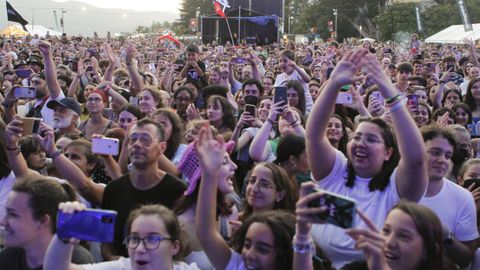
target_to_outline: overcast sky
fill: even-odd
[[[105,8],[119,8],[140,11],[165,11],[170,12],[179,13],[179,8],[181,0],[74,0],[80,2],[84,2],[96,7]],[[53,0],[59,2],[73,1],[71,0]]]

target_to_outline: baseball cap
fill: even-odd
[[[55,109],[53,108],[58,105],[63,107],[66,108],[70,109],[79,115],[81,115],[81,108],[79,103],[74,99],[70,97],[66,97],[60,100],[52,100],[47,103],[47,107],[51,109]]]

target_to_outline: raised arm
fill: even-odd
[[[283,104],[282,106],[283,101],[275,103],[271,106],[267,120],[263,124],[259,131],[252,141],[249,150],[249,154],[253,161],[257,162],[261,162],[267,160],[269,151],[268,139],[274,123],[278,120],[278,115],[283,112]]]
[[[52,159],[56,168],[65,180],[66,180],[76,188],[80,195],[93,204],[97,206],[101,205],[103,195],[104,187],[95,183],[90,179],[68,158],[58,151],[55,145],[53,128],[43,123],[42,122],[40,129],[45,136],[43,138],[36,134],[36,137],[42,147]]]
[[[135,61],[133,59],[136,53],[136,51],[133,44],[129,44],[126,51],[126,63],[127,67],[131,80],[132,85],[131,90],[132,96],[136,96],[140,90],[144,87],[143,79],[139,73],[138,68]]]
[[[74,78],[68,89],[67,96],[77,99],[77,93],[78,87],[80,83],[81,78],[84,74],[85,71],[83,65],[83,59],[80,59],[78,62],[78,66],[77,73]]]
[[[118,58],[117,57],[113,51],[111,47],[108,43],[105,43],[104,45],[104,49],[108,59],[109,63],[109,65],[108,65],[104,75],[103,78],[104,81],[113,81],[113,71],[115,67],[115,66],[118,62]]]
[[[22,135],[23,130],[22,125],[23,123],[18,115],[6,126],[6,133],[5,137],[7,149],[7,155],[8,161],[14,173],[17,178],[23,178],[32,175],[39,175],[39,173],[35,171],[29,169],[26,161],[22,154],[21,155],[20,148],[18,142]]]
[[[84,268],[78,265],[72,264],[71,261],[74,247],[74,243],[78,242],[77,240],[73,239],[66,243],[59,239],[57,235],[55,234],[50,243],[47,250],[45,255],[43,269],[46,270],[83,270]],[[85,210],[85,206],[78,202],[67,202],[65,203],[60,203],[59,207],[59,211],[62,211],[66,213],[72,213],[72,214],[76,211],[81,211]]]
[[[44,68],[45,78],[47,85],[49,95],[52,99],[56,99],[60,94],[62,90],[61,89],[58,83],[57,78],[56,70],[51,51],[51,44],[45,41],[40,41],[38,47],[44,59]]]
[[[426,151],[422,137],[411,115],[405,105],[405,99],[401,97],[400,93],[382,70],[381,65],[373,54],[370,54],[365,57],[365,64],[368,70],[369,76],[379,87],[379,89],[386,100],[399,96],[390,106],[390,112],[393,126],[396,135],[399,151],[401,158],[398,165],[396,180],[398,191],[401,198],[416,202],[421,199],[426,189],[428,182],[426,162]]]
[[[216,208],[216,204],[218,188],[218,183],[220,175],[219,170],[225,158],[225,152],[222,139],[221,143],[214,140],[209,127],[203,127],[200,132],[198,140],[195,143],[195,148],[199,157],[202,174],[198,196],[195,219],[198,239],[206,254],[215,269],[226,269],[231,256],[231,252],[228,245],[216,229],[216,212],[211,210]]]
[[[355,76],[361,65],[363,56],[368,52],[364,49],[360,49],[347,53],[337,65],[333,71],[330,78],[321,92],[314,105],[308,119],[306,129],[306,148],[314,179],[319,180],[324,178],[332,171],[335,160],[335,148],[331,145],[326,136],[326,132],[329,120],[334,110],[335,102],[340,88],[346,84],[351,84],[361,79]]]

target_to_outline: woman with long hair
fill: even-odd
[[[381,226],[389,209],[403,199],[419,201],[425,192],[428,180],[426,166],[426,152],[422,137],[406,106],[406,100],[389,80],[375,56],[363,48],[348,52],[338,63],[317,100],[307,122],[306,135],[306,147],[313,177],[321,188],[357,200],[357,207],[373,219],[377,226]],[[387,104],[395,133],[387,123],[381,119],[365,119],[358,124],[347,146],[347,156],[335,149],[328,140],[326,132],[339,90],[344,85],[354,83],[363,78],[357,75],[362,65],[368,69],[368,75],[378,87]],[[313,239],[325,252],[336,268],[348,262],[362,257],[361,252],[354,248],[354,241],[345,236],[345,232],[336,227],[327,225],[315,225],[312,230]]]
[[[93,134],[98,134],[103,135],[109,129],[119,127],[114,121],[108,119],[103,115],[103,111],[108,103],[108,98],[104,92],[98,89],[91,91],[87,98],[86,105],[89,114],[89,118],[79,124],[79,130],[84,134],[85,138],[90,139]]]

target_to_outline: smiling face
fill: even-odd
[[[335,117],[331,117],[328,124],[326,133],[327,137],[330,142],[339,142],[343,135],[342,123],[341,120]]]
[[[253,170],[247,184],[246,191],[246,195],[247,203],[255,210],[273,210],[275,203],[281,201],[284,197],[284,192],[278,192],[273,178],[273,173],[266,166],[257,165]]]
[[[218,189],[221,193],[226,194],[230,193],[234,191],[232,179],[237,168],[236,164],[231,160],[227,152],[225,152],[224,156],[224,160],[219,170],[220,171],[221,179],[218,183]]]
[[[449,163],[451,158],[453,154],[453,147],[447,139],[441,136],[438,136],[434,138],[425,142],[425,144],[427,151],[428,173],[429,179],[431,181],[437,181],[442,180],[447,173],[449,167]]]
[[[372,177],[378,173],[382,168],[384,162],[390,159],[392,153],[392,149],[385,146],[385,144],[380,127],[373,123],[369,122],[361,122],[355,131],[347,146],[348,155],[352,163],[356,174],[364,178]]]
[[[138,96],[139,108],[142,113],[147,114],[148,114],[154,111],[158,105],[158,103],[154,98],[150,91],[144,90],[146,91],[142,91]]]
[[[265,223],[253,222],[249,227],[245,236],[245,241],[241,253],[242,258],[244,261],[246,269],[267,270],[271,270],[276,269],[275,260],[276,255],[275,250],[274,236],[271,229]]]
[[[1,222],[5,229],[4,239],[6,247],[15,247],[26,248],[32,245],[38,238],[39,228],[41,223],[34,219],[32,211],[29,205],[30,195],[26,193],[11,191],[8,195],[6,205],[6,215],[2,222]]]
[[[421,235],[417,231],[414,221],[409,215],[398,209],[393,209],[388,215],[385,221],[382,233],[387,239],[385,243],[384,252],[384,257],[386,262],[390,269],[395,270],[408,270],[419,269],[420,263],[424,259],[425,249]]]
[[[455,123],[458,124],[465,126],[468,124],[468,115],[466,111],[462,107],[458,107],[455,112],[456,114]]]
[[[180,245],[179,241],[161,240],[157,249],[147,250],[142,242],[135,248],[128,248],[128,252],[133,270],[144,270],[167,269],[172,269],[173,265],[173,257],[180,251]],[[152,235],[166,237],[170,237],[167,231],[163,220],[157,215],[141,215],[133,221],[130,233],[131,236],[142,238]]]
[[[268,99],[263,99],[260,103],[257,114],[258,114],[258,118],[263,122],[267,120],[268,114],[270,110],[272,103],[273,103],[272,100],[267,98]]]

